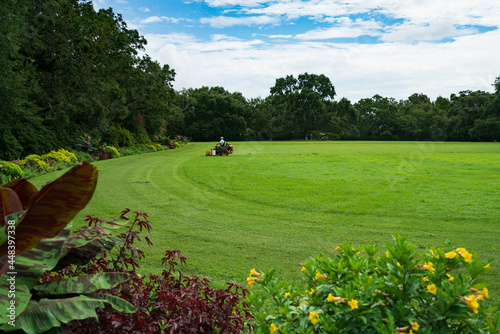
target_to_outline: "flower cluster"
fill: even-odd
[[[387,251],[379,255],[378,246],[353,247],[349,242],[336,247],[331,258],[320,254],[300,265],[306,287],[287,285],[279,278],[275,278],[275,269],[259,275],[253,268],[246,282],[252,288],[246,299],[246,309],[254,318],[250,323],[255,333],[393,333],[418,334],[435,332],[444,333],[471,332],[497,332],[500,320],[500,313],[480,302],[489,297],[488,290],[478,276],[490,269],[491,260],[482,263],[475,252],[469,252],[463,248],[454,249],[448,242],[446,249],[431,248],[426,252],[416,252],[416,246],[396,234],[393,244],[386,244]]]
[[[253,268],[250,273],[248,278],[247,279],[247,283],[250,288],[255,282],[261,274],[255,271],[255,268]]]

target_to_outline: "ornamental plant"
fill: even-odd
[[[97,168],[86,161],[77,165],[56,180],[37,191],[36,187],[25,179],[14,180],[0,187],[0,307],[4,312],[0,312],[0,332],[14,332],[41,333],[52,329],[75,319],[84,319],[88,317],[96,317],[96,308],[102,308],[107,305],[122,312],[135,312],[134,306],[120,298],[102,292],[102,290],[112,288],[128,279],[130,274],[119,272],[98,273],[58,279],[50,282],[38,282],[46,270],[57,268],[63,269],[74,263],[84,263],[98,254],[112,249],[119,239],[109,238],[102,230],[91,231],[97,233],[81,233],[71,238],[68,225],[78,212],[86,206],[94,193],[97,181]]]
[[[18,161],[19,165],[23,166],[27,168],[39,169],[43,169],[48,167],[48,164],[45,162],[41,156],[34,154],[30,155],[29,155],[22,160]]]
[[[416,246],[396,234],[393,243],[385,244],[386,250],[380,254],[377,246],[354,247],[350,242],[337,247],[330,258],[321,254],[313,257],[301,265],[305,285],[287,285],[280,277],[276,277],[274,268],[264,274],[252,269],[246,281],[252,290],[246,297],[247,311],[255,318],[248,322],[255,333],[429,333],[498,333],[500,329],[500,313],[485,304],[485,299],[489,298],[489,291],[479,275],[491,269],[490,265],[494,260],[481,261],[476,253],[462,248],[454,248],[448,241],[444,249],[430,248],[424,252],[416,252]]]
[[[134,271],[140,267],[140,261],[145,255],[139,247],[139,242],[143,239],[152,247],[152,241],[142,234],[152,230],[147,214],[134,211],[135,216],[127,225],[127,229],[124,233],[117,229],[111,231],[110,227],[116,226],[116,222],[106,222],[96,217],[87,216],[86,220],[89,226],[76,231],[77,235],[89,229],[110,231],[108,237],[112,240],[118,238],[124,241],[109,252],[100,254],[84,265],[72,266],[57,272],[45,273],[41,280],[49,281],[63,277],[77,277],[90,274],[113,272],[126,272],[130,274],[129,280],[107,292],[118,298],[125,300],[135,307],[136,313],[127,313],[116,309],[108,308],[97,311],[98,322],[91,318],[71,322],[64,326],[65,331],[73,333],[109,334],[129,332],[134,334],[149,333],[238,333],[243,331],[248,314],[239,308],[247,290],[240,286],[229,283],[226,289],[211,289],[209,280],[193,276],[185,276],[179,267],[187,262],[179,250],[166,251],[161,263],[165,267],[161,275],[140,276]],[[120,219],[124,219],[129,210],[127,209],[121,213]]]
[[[0,161],[0,166],[2,166],[2,168],[0,168],[0,180],[3,182],[1,183],[9,181],[13,179],[23,178],[24,174],[23,171],[20,166],[12,162],[4,161]]]
[[[60,150],[50,152],[41,156],[42,159],[52,165],[56,163],[61,163],[65,166],[69,166],[73,164],[77,163],[78,160],[74,153],[68,151],[64,149],[58,149]]]

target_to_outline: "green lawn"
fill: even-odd
[[[334,247],[348,240],[357,245],[372,243],[383,245],[395,233],[400,233],[422,248],[432,245],[442,248],[449,239],[454,246],[476,251],[483,260],[500,257],[500,143],[382,142],[234,142],[235,153],[228,157],[206,157],[204,152],[212,147],[212,143],[192,143],[181,149],[120,158],[95,163],[100,172],[97,190],[90,204],[77,218],[77,225],[87,213],[108,219],[118,216],[123,209],[127,208],[148,213],[153,226],[153,248],[144,247],[148,258],[141,268],[142,273],[160,273],[160,261],[165,250],[180,249],[189,261],[184,272],[206,277],[219,285],[227,281],[244,284],[250,269],[267,270],[275,266],[281,275],[294,280],[300,277],[299,263],[316,253],[332,254]],[[498,302],[500,294],[500,261],[492,264],[493,269],[486,277],[490,283],[490,296]],[[32,179],[33,184],[39,185],[58,176],[60,172]]]

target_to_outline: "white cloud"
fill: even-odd
[[[140,24],[146,24],[162,22],[166,22],[177,23],[184,20],[184,21],[188,21],[186,19],[182,19],[164,16],[153,16],[149,17],[140,21]]]
[[[491,85],[500,72],[500,43],[492,43],[500,40],[500,29],[479,35],[457,37],[454,42],[440,44],[424,42],[411,44],[398,42],[379,44],[341,44],[314,42],[303,42],[296,44],[266,44],[259,40],[246,41],[223,35],[214,35],[210,41],[200,41],[191,36],[182,34],[170,35],[145,35],[148,40],[147,51],[153,58],[174,68],[177,74],[174,86],[177,89],[206,86],[221,86],[232,92],[238,91],[248,98],[260,96],[265,97],[269,95],[269,90],[274,84],[276,79],[291,74],[296,75],[306,72],[327,75],[335,86],[338,98],[346,97],[354,102],[361,98],[371,97],[376,94],[397,99],[405,99],[413,93],[425,93],[433,99],[440,95],[447,97],[451,94],[467,89],[493,91]]]
[[[321,40],[337,38],[354,38],[365,35],[378,36],[382,33],[379,31],[383,28],[382,24],[373,20],[365,21],[358,19],[354,21],[347,17],[332,20],[332,23],[338,23],[333,27],[313,30],[294,36],[298,39],[307,40]]]
[[[387,28],[385,33],[381,38],[381,40],[390,42],[399,41],[438,41],[448,37],[449,38],[466,35],[472,35],[478,33],[477,29],[457,29],[452,22],[441,22],[430,24],[416,24],[405,22],[404,23]]]
[[[149,8],[145,7],[142,7],[138,9],[141,11],[146,12],[150,12],[151,10]]]
[[[223,28],[241,25],[246,26],[256,26],[272,24],[276,24],[280,22],[280,20],[278,17],[262,16],[235,17],[223,16],[219,16],[217,17],[205,18],[201,18],[200,21],[203,24],[208,24],[215,28]]]

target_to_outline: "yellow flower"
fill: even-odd
[[[411,328],[408,334],[414,334],[412,329]]]
[[[453,251],[446,253],[445,256],[446,258],[451,259],[455,258],[457,255],[457,253]]]
[[[489,262],[487,265],[486,264],[484,268],[490,268],[490,264]]]
[[[278,328],[272,323],[270,327],[270,334],[272,334],[277,331],[278,331]]]
[[[310,291],[306,290],[307,293],[312,294],[314,293],[312,292],[316,291],[312,288],[311,287]]]
[[[309,314],[309,318],[312,324],[315,324],[319,322],[319,314],[316,312],[314,311]]]
[[[402,267],[400,263],[398,261],[397,264],[398,267]]]
[[[385,255],[387,256],[385,257],[389,257],[390,256],[389,251],[386,251]]]
[[[359,250],[356,254],[358,257],[360,255],[360,251]]]
[[[464,258],[465,262],[470,263],[472,260],[472,254],[469,253],[466,249],[462,248],[457,248],[456,251],[458,254]]]
[[[437,290],[435,284],[430,284],[432,285],[428,285],[427,288],[428,292],[432,293],[432,294],[436,295]]]
[[[477,314],[478,313],[479,303],[478,304],[476,297],[473,295],[468,296],[470,297],[464,297],[464,299],[467,305],[473,312]]]
[[[304,301],[299,304],[300,308],[302,306],[307,306],[307,301]]]
[[[367,278],[369,279],[373,279],[373,277],[371,275]]]
[[[427,282],[429,281],[429,278],[427,277],[423,277],[423,280]]]
[[[435,270],[433,266],[433,263],[432,262],[428,262],[427,264],[422,265],[422,268],[426,270],[428,270],[432,272],[436,271]]]
[[[338,303],[343,301],[345,300],[341,297],[339,297],[333,296],[330,292],[327,299],[328,302],[334,302],[334,301]]]
[[[412,324],[411,322],[411,326],[413,330],[417,331],[419,328],[420,327],[418,323],[417,322],[413,322]]]
[[[329,276],[323,275],[325,274],[320,274],[320,272],[318,271],[315,276],[315,277],[316,280],[320,279],[324,279],[328,277]]]
[[[447,273],[448,279],[449,282],[453,281],[454,277],[448,274]]]
[[[358,309],[358,301],[354,299],[350,300],[352,301],[348,301],[348,305],[352,308],[350,309]]]
[[[307,272],[307,269],[303,266],[301,269],[302,272]]]
[[[292,295],[288,292],[286,292],[284,296],[284,298],[286,298]]]
[[[255,276],[260,276],[261,274],[255,271],[255,268],[253,268],[250,273],[250,277]]]
[[[247,283],[250,288],[253,284],[254,284],[256,279],[250,276],[247,278]]]
[[[334,250],[335,251],[340,251],[340,247],[337,246]]]
[[[483,288],[483,290],[476,290],[476,294],[481,295],[487,298],[489,298],[488,291],[488,289],[487,288]]]

